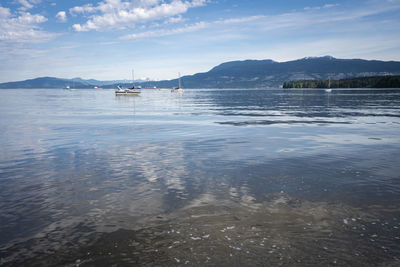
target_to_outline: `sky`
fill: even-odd
[[[330,0],[283,0],[279,1],[259,0],[246,1],[226,0],[120,0],[84,1],[74,0],[66,1],[44,0],[0,0],[0,82],[16,81],[46,76],[64,78],[80,77],[86,79],[110,80],[129,79],[134,68],[136,78],[157,80],[177,78],[178,74],[185,75],[208,71],[215,66],[227,61],[251,59],[270,59],[281,62],[302,58],[329,55],[338,58],[356,58],[400,61],[400,0]]]

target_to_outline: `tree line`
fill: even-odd
[[[291,81],[283,83],[283,88],[400,88],[400,76],[375,76],[371,77],[365,77],[351,78],[336,80],[307,80]]]

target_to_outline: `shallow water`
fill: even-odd
[[[400,90],[335,90],[331,93],[317,90],[187,90],[182,94],[151,90],[145,91],[138,97],[115,97],[112,90],[0,90],[0,256],[2,265],[124,265],[128,264],[181,265],[328,265],[332,264],[353,265],[383,264],[397,266],[400,258],[400,135]]]

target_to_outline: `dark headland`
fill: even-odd
[[[336,80],[305,80],[285,82],[283,85],[283,88],[400,88],[400,76],[376,76],[372,77],[364,77],[352,78]]]

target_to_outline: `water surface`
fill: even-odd
[[[178,264],[213,265],[328,265],[332,264],[351,265],[379,264],[398,265],[400,257],[400,212],[398,205],[400,198],[400,90],[335,90],[331,93],[318,90],[291,90],[279,89],[257,90],[187,90],[182,94],[151,90],[144,91],[139,97],[115,97],[112,90],[22,90],[0,90],[0,263],[6,265],[78,265],[143,264],[166,265]]]

